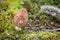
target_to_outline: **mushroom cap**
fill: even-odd
[[[15,25],[18,27],[23,27],[27,24],[28,18],[28,16],[27,9],[23,8],[22,9],[21,8],[15,16],[14,15],[14,20],[13,20]]]

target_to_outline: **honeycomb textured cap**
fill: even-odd
[[[14,20],[13,20],[15,25],[18,27],[22,27],[26,25],[28,20],[28,16],[27,9],[23,8],[22,9],[21,8],[15,16],[14,15]]]

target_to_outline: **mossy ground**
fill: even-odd
[[[30,0],[28,1],[28,0],[23,0],[21,1],[21,0],[4,0],[4,2],[3,3],[0,3],[0,40],[60,40],[60,33],[59,32],[48,32],[48,31],[40,31],[42,29],[42,30],[45,30],[47,25],[47,29],[50,29],[51,27],[57,27],[57,26],[60,26],[59,24],[60,24],[60,23],[58,23],[59,21],[58,20],[57,21],[55,20],[56,18],[54,18],[51,16],[50,15],[47,15],[43,13],[40,11],[40,7],[42,5],[48,4],[48,5],[53,5],[58,7],[60,7],[59,4],[60,2],[55,0],[54,2],[52,0]],[[14,23],[13,23],[13,17],[14,17],[14,15],[17,13],[20,8],[26,7],[28,9],[28,14],[29,14],[29,20],[25,28],[20,28],[21,30],[14,29],[17,27],[14,25]],[[31,5],[31,8],[30,9],[28,9],[29,7],[28,8],[26,6],[28,5],[28,4],[27,5],[23,5],[21,4],[22,1],[27,1]],[[55,22],[55,24],[53,24],[54,26],[52,26],[50,23],[53,21]],[[51,21],[48,21],[46,20],[47,19]],[[57,24],[57,26],[54,25]],[[56,2],[55,2],[56,1]],[[56,3],[56,4],[55,3]],[[55,21],[54,21],[55,20]]]

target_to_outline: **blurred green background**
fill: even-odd
[[[60,0],[0,0],[0,40],[60,40],[60,32],[53,32],[43,31],[39,31],[38,29],[38,32],[36,28],[34,29],[30,30],[28,29],[29,25],[34,25],[36,27],[36,25],[40,25],[38,27],[45,24],[46,22],[48,25],[48,21],[47,23],[45,19],[47,18],[45,17],[49,17],[47,15],[40,12],[40,6],[43,5],[52,5],[60,8]],[[30,20],[32,20],[32,22],[30,21],[28,22],[25,28],[19,28],[19,30],[17,30],[15,24],[14,26],[13,19],[14,15],[18,12],[18,10],[24,7],[28,9],[29,19]],[[21,4],[21,2],[25,2],[30,3],[28,4]],[[53,20],[55,19],[51,19],[54,18],[50,16],[50,19]],[[39,23],[36,23],[37,20],[40,20]],[[29,7],[27,7],[29,4],[31,5]],[[59,22],[58,24],[60,24]],[[30,7],[31,6],[31,9]],[[29,10],[29,8],[30,8],[30,9]],[[36,19],[36,17],[37,17],[37,18]],[[55,21],[56,21],[57,20],[55,20]]]

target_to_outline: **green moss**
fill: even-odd
[[[32,22],[27,22],[29,23],[30,26],[30,24],[35,25],[36,21],[39,20],[42,22],[38,24],[40,25],[46,23],[45,19],[48,17],[47,15],[40,12],[40,5],[46,4],[50,4],[52,2],[50,0],[46,1],[48,0],[41,0],[41,3],[40,0],[28,0],[30,1],[26,0],[7,0],[3,3],[2,3],[0,7],[2,10],[0,10],[0,40],[18,40],[16,39],[21,40],[60,40],[60,32],[55,32],[57,33],[53,32],[55,33],[48,32],[40,31],[35,32],[28,29],[29,26],[27,26],[28,24],[26,26],[28,27],[23,28],[19,28],[22,30],[16,30],[15,27],[16,27],[13,22],[13,18],[16,13],[17,13],[19,9],[24,7],[28,5],[22,6],[24,5],[20,4],[22,1],[28,1],[30,3],[31,7],[31,8],[29,11],[28,9],[29,19],[32,19]],[[38,3],[37,4],[37,2],[38,2]],[[35,28],[35,30],[36,30],[36,29]]]

